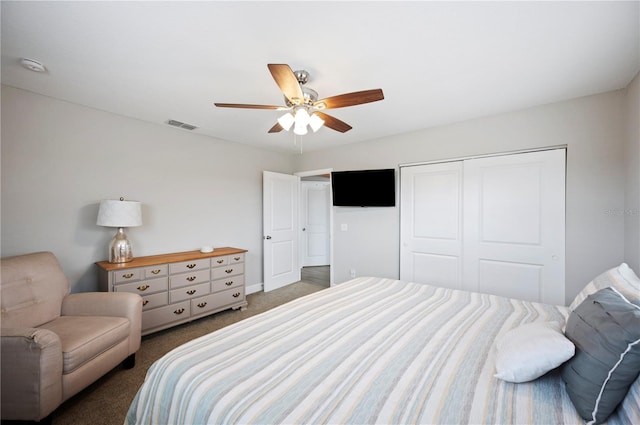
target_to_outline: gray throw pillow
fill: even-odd
[[[640,372],[640,307],[632,303],[613,288],[604,288],[588,297],[569,315],[564,335],[576,345],[576,355],[562,366],[562,377],[566,384],[566,388],[570,398],[579,414],[590,423],[603,423],[624,398],[629,388]]]

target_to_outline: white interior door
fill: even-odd
[[[267,292],[300,280],[299,249],[298,242],[299,216],[299,196],[300,178],[296,176],[263,171],[263,215],[264,291]]]
[[[467,159],[453,162],[401,167],[401,240],[400,279],[505,296],[532,301],[564,305],[565,284],[565,149],[552,150],[491,157]]]
[[[301,214],[302,224],[301,242],[302,248],[302,266],[320,266],[329,264],[329,238],[330,182],[310,181],[301,181],[302,189]]]
[[[401,238],[400,279],[416,282],[460,289],[462,272],[462,230],[461,226],[462,210],[462,161],[411,167],[401,168]]]
[[[464,265],[463,280],[465,289],[532,301],[561,305],[565,305],[565,149],[552,150],[483,158],[465,161],[464,172]]]

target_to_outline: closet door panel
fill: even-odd
[[[461,225],[462,209],[461,205],[462,187],[462,162],[456,162],[404,168],[401,171],[401,262],[400,279],[454,288],[461,288],[461,262],[462,244]]]
[[[463,246],[464,258],[463,285],[465,289],[534,301],[556,304],[564,304],[564,260],[565,150],[552,150],[468,160],[464,162],[464,218],[464,241]]]
[[[541,290],[543,283],[543,265],[534,264],[489,260],[478,260],[478,292],[487,293],[514,298],[533,301],[539,301],[542,295]]]

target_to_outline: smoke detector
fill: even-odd
[[[21,65],[25,68],[35,72],[45,72],[46,70],[45,66],[41,63],[37,61],[30,59],[26,58],[22,58],[20,62]]]

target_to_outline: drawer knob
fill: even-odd
[[[186,292],[188,295],[192,295],[196,293],[196,290],[188,290],[190,291],[186,291]]]
[[[219,264],[221,264],[225,261],[221,259],[217,260],[218,265]]]
[[[141,305],[145,306],[150,302],[147,300],[143,300],[143,304]]]
[[[144,291],[148,289],[149,287],[149,285],[142,285],[136,288],[140,291]]]
[[[135,275],[132,273],[128,273],[126,274],[125,274],[121,277],[128,279],[133,277]]]
[[[229,282],[225,282],[225,283],[227,286],[231,286],[233,283],[233,281],[227,281]]]
[[[232,273],[233,271],[233,269],[227,269],[224,271],[228,274]]]
[[[159,269],[154,269],[156,270],[152,270],[151,273],[155,275],[159,274],[162,271]]]
[[[186,265],[187,268],[192,269],[197,266],[196,265],[195,263],[192,264],[190,264]]]
[[[194,281],[197,278],[194,276],[189,276],[191,277],[187,277],[186,280],[188,280],[190,282]]]
[[[196,305],[200,308],[204,308],[207,304],[207,302],[203,302]]]
[[[234,293],[233,296],[235,298],[239,297],[241,294],[242,293],[237,292],[239,293]]]
[[[174,314],[178,315],[182,314],[185,310],[184,308],[180,308],[180,309],[174,311]]]
[[[235,262],[236,261],[238,261],[242,258],[240,257],[234,257]]]

